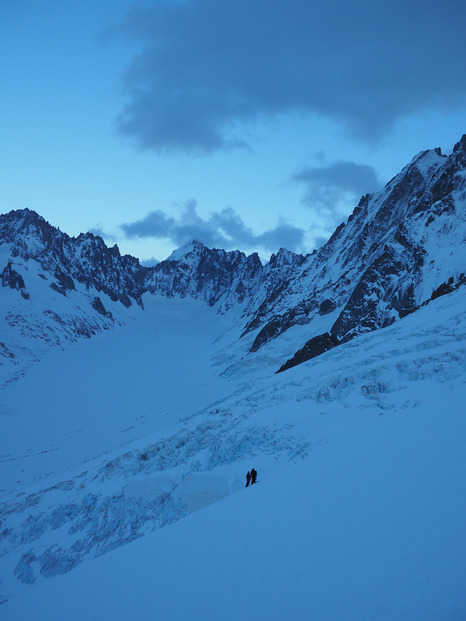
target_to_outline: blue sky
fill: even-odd
[[[415,1],[271,0],[172,0],[136,3],[129,0],[95,1],[5,0],[0,7],[1,144],[0,157],[2,212],[29,207],[72,236],[90,230],[101,233],[106,242],[145,261],[164,258],[193,236],[210,246],[259,252],[264,259],[283,246],[304,253],[318,247],[349,214],[364,193],[378,190],[422,149],[439,147],[447,153],[466,130],[465,26],[466,6],[462,1]]]

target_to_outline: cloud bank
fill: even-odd
[[[198,214],[196,201],[192,198],[183,207],[178,217],[173,217],[160,210],[152,211],[142,219],[134,222],[122,224],[120,227],[127,238],[141,238],[168,239],[178,247],[192,239],[196,239],[210,247],[219,247],[225,249],[231,249],[242,248],[255,249],[259,247],[265,250],[276,252],[281,246],[293,251],[298,251],[302,248],[305,236],[305,230],[294,226],[283,220],[278,222],[276,227],[256,235],[250,228],[246,226],[241,217],[231,208],[210,214],[208,218],[203,218]]]
[[[118,131],[142,149],[207,153],[244,144],[241,129],[256,121],[294,113],[315,113],[337,121],[352,135],[371,141],[386,134],[398,119],[420,111],[440,108],[447,110],[466,103],[466,82],[460,60],[466,57],[466,39],[464,32],[466,4],[455,0],[393,0],[389,3],[370,0],[233,0],[185,0],[181,2],[157,2],[149,8],[137,7],[130,11],[119,32],[134,39],[139,50],[125,73],[123,86],[126,102],[117,122]]]

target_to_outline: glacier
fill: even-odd
[[[176,330],[171,336],[154,299],[153,330],[161,329],[171,344],[181,343],[185,354],[179,363],[179,385],[163,392],[153,383],[152,422],[144,420],[138,405],[128,412],[128,403],[115,404],[102,425],[95,413],[106,409],[108,392],[115,391],[114,369],[101,369],[101,358],[90,355],[97,338],[109,355],[127,331],[141,365],[127,368],[129,387],[162,349],[153,349],[142,326],[110,332],[75,346],[64,352],[75,361],[64,366],[59,355],[47,358],[21,381],[41,399],[43,416],[36,407],[22,409],[21,428],[34,424],[32,436],[18,432],[12,460],[1,463],[16,491],[2,492],[2,612],[5,619],[34,619],[129,619],[138,615],[168,619],[279,619],[286,618],[464,619],[464,578],[466,497],[465,420],[462,400],[466,385],[466,293],[463,288],[389,327],[349,342],[283,374],[261,378],[263,368],[223,380],[212,402],[201,392],[210,382],[217,383],[209,365],[200,368],[188,393],[184,391],[189,363],[200,365],[198,330],[186,336],[172,317],[181,311],[179,302],[165,299],[166,319]],[[72,382],[78,395],[83,376],[97,374],[96,387],[81,396],[74,414],[54,430],[63,406],[54,411],[55,399],[41,373],[63,379],[69,368],[75,369],[66,391],[70,402]],[[194,305],[185,322],[195,321],[213,334],[209,353],[218,350],[225,325],[211,310]],[[259,472],[258,485],[244,489],[244,475],[253,464]],[[5,390],[1,397],[10,409],[18,401]],[[172,374],[169,365],[160,385]],[[4,456],[8,434],[2,432]],[[79,438],[79,452],[72,451]]]
[[[8,620],[121,619],[143,618],[272,621],[285,619],[411,621],[465,618],[466,498],[465,396],[466,381],[466,140],[464,136],[449,157],[437,149],[421,153],[378,194],[363,197],[352,215],[320,250],[304,257],[282,249],[264,266],[256,255],[210,249],[194,239],[153,268],[146,268],[90,233],[72,239],[29,210],[0,215],[0,617]],[[258,483],[245,489],[245,474],[252,466],[258,470]]]

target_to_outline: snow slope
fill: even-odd
[[[0,394],[0,449],[2,468],[2,491],[19,490],[45,476],[49,471],[58,472],[92,457],[122,447],[140,437],[146,437],[176,422],[210,399],[220,398],[229,387],[210,366],[211,343],[226,327],[225,320],[203,304],[192,300],[170,300],[145,294],[146,313],[135,310],[135,315],[115,333],[108,331],[61,350],[51,350],[20,379],[9,383]]]
[[[286,618],[322,620],[463,620],[466,616],[466,422],[463,403],[466,392],[466,290],[462,287],[384,329],[361,336],[278,376],[273,351],[248,357],[241,369],[234,365],[221,375],[236,328],[204,307],[191,305],[189,318],[184,309],[187,301],[154,299],[143,331],[130,324],[59,352],[52,352],[3,393],[2,454],[30,456],[2,463],[2,489],[0,584],[2,620],[24,620],[161,618],[165,620],[204,619],[282,620]],[[61,396],[49,391],[52,373],[65,382],[69,368],[74,369]],[[259,471],[259,484],[244,490],[244,474],[253,466]],[[157,385],[151,384],[151,369],[157,354]],[[127,352],[126,364],[118,365],[118,351]],[[49,437],[55,451],[44,457]],[[12,411],[25,392],[22,409]],[[291,342],[296,327],[286,331]],[[32,424],[33,433],[21,435]]]

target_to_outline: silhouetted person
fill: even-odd
[[[252,484],[256,483],[257,475],[257,471],[253,468],[252,467],[251,474],[251,484]]]
[[[246,477],[246,487],[248,487],[250,483],[251,479],[251,474],[248,470]]]

